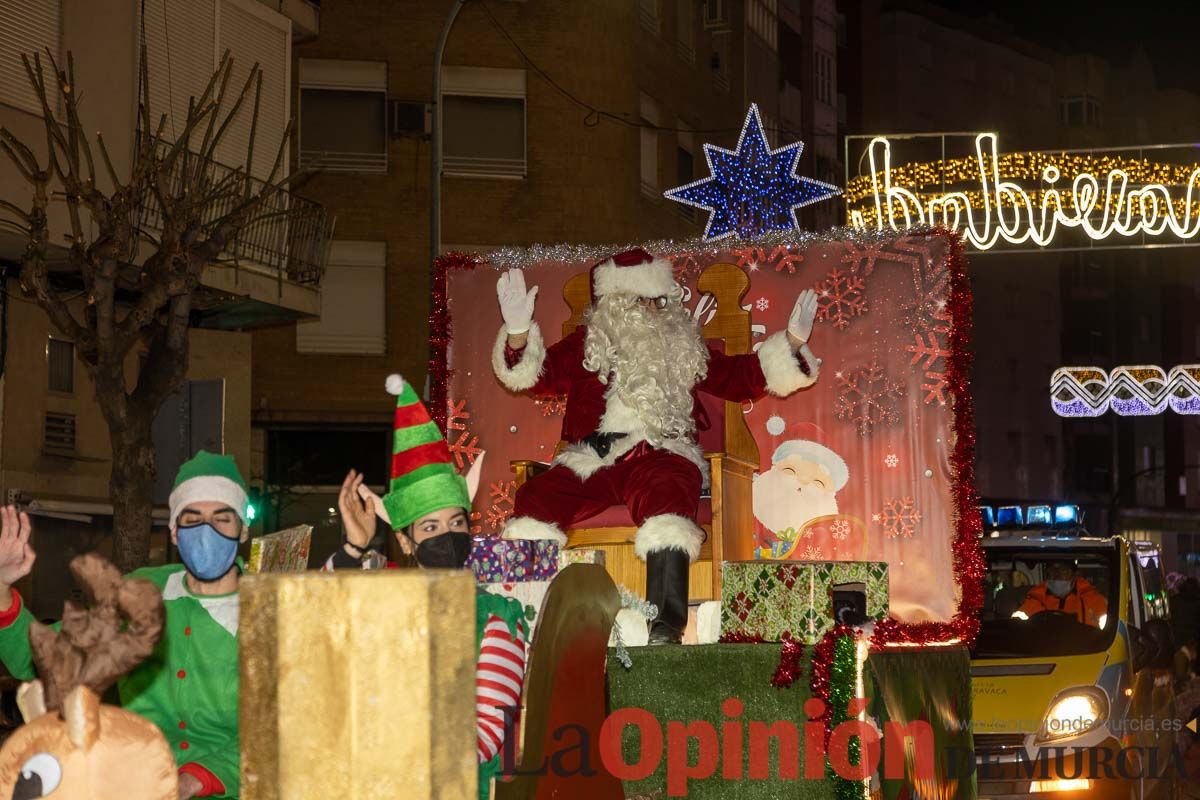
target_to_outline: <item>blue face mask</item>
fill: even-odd
[[[226,574],[235,561],[239,544],[238,539],[225,536],[208,523],[203,523],[191,526],[177,528],[177,539],[180,556],[187,570],[197,579],[203,581],[213,581]]]

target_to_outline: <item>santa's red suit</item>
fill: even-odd
[[[582,326],[547,350],[538,325],[531,323],[525,344],[517,350],[508,345],[508,330],[502,329],[492,352],[495,375],[510,391],[567,397],[562,437],[568,446],[554,458],[553,468],[528,480],[517,492],[514,513],[502,535],[510,539],[550,539],[566,544],[566,529],[614,505],[626,505],[636,526],[635,553],[648,563],[654,553],[669,550],[686,553],[688,563],[697,559],[705,532],[695,523],[707,465],[694,436],[662,438],[652,445],[637,411],[620,398],[613,380],[605,380],[584,366],[588,329]],[[785,330],[768,337],[755,354],[727,355],[709,346],[706,375],[696,381],[691,391],[691,415],[699,430],[708,425],[698,394],[702,393],[740,404],[766,395],[786,396],[815,382],[818,364],[794,352]],[[617,255],[595,266],[591,272],[593,304],[608,294],[626,294],[648,299],[680,295],[669,262],[637,250]]]

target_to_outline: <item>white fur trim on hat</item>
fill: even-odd
[[[678,549],[687,553],[690,563],[694,563],[698,558],[706,533],[693,521],[676,514],[663,514],[648,518],[636,532],[634,552],[643,562],[650,553],[670,549]]]
[[[794,457],[817,464],[825,468],[834,482],[833,491],[839,491],[846,485],[849,475],[848,465],[837,453],[821,444],[808,440],[797,439],[782,442],[772,456],[772,464],[777,464],[785,459]]]
[[[560,547],[565,545],[567,541],[566,535],[554,524],[540,521],[530,517],[514,517],[508,521],[501,535],[502,540],[548,540],[556,542]]]
[[[172,491],[168,500],[170,520],[169,527],[175,527],[178,514],[189,504],[195,502],[223,502],[235,511],[245,525],[248,500],[247,492],[239,485],[230,479],[220,476],[210,475],[191,478],[183,482]]]
[[[757,351],[760,366],[765,376],[768,392],[774,396],[785,397],[816,382],[818,375],[818,364],[808,362],[809,374],[805,374],[801,368],[799,360],[793,350],[786,331],[779,331],[766,339]]]
[[[592,292],[597,297],[613,294],[628,294],[640,297],[654,298],[670,294],[677,284],[674,278],[671,262],[664,259],[655,259],[651,262],[628,266],[617,266],[612,258],[595,267],[592,277],[593,283]]]
[[[536,322],[531,324],[526,345],[520,354],[520,359],[512,368],[508,367],[505,356],[508,334],[503,325],[495,342],[492,353],[492,364],[496,377],[508,389],[513,392],[523,392],[533,387],[540,377],[546,356],[546,349],[539,327]]]
[[[385,387],[388,393],[394,396],[398,396],[403,392],[405,384],[403,377],[401,375],[393,373],[388,376],[385,381]]]

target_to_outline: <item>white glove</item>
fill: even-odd
[[[788,327],[788,332],[802,343],[806,343],[810,338],[818,305],[817,295],[813,289],[806,289],[800,293],[789,318]]]
[[[500,276],[497,285],[497,292],[502,315],[508,335],[516,335],[528,332],[532,323],[534,306],[538,289],[537,285],[527,292],[523,272],[518,269],[512,269]]]

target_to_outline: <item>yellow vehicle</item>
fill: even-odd
[[[1173,652],[1164,580],[1158,551],[1151,545],[1114,538],[1091,538],[1077,522],[1078,513],[1042,507],[1028,509],[1036,525],[1021,524],[1021,509],[1005,509],[1000,521],[1016,521],[1014,527],[986,526],[983,543],[988,565],[980,633],[972,652],[973,728],[979,798],[997,800],[1012,798],[1118,798],[1128,800],[1173,798],[1180,764],[1173,751],[1181,721],[1175,719],[1171,665]]]

